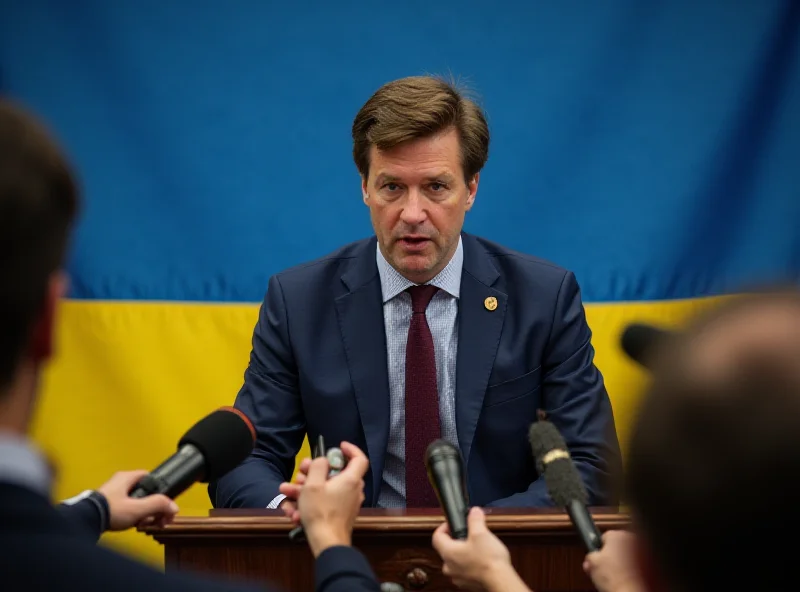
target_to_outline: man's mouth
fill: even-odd
[[[428,237],[420,236],[412,236],[404,236],[399,239],[400,244],[407,250],[417,250],[425,247],[430,240]]]

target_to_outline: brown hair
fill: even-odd
[[[354,120],[352,128],[354,162],[363,178],[368,177],[370,149],[374,145],[380,150],[387,150],[408,141],[431,136],[455,126],[458,131],[462,153],[462,165],[465,179],[468,183],[484,166],[488,158],[490,136],[485,114],[475,101],[467,97],[465,89],[459,89],[455,83],[434,76],[416,76],[399,79],[385,84],[375,92],[359,111]]]
[[[32,329],[42,313],[50,277],[63,263],[70,230],[78,209],[78,195],[72,173],[62,153],[45,129],[30,113],[6,100],[0,99],[0,276],[2,283],[0,294],[0,388],[7,387],[29,342]]]

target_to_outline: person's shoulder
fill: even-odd
[[[94,566],[100,565],[109,585],[116,579],[115,588],[122,590],[133,589],[147,589],[152,592],[181,592],[185,591],[202,592],[252,592],[256,590],[269,591],[274,589],[256,587],[247,583],[235,584],[228,582],[223,578],[215,575],[197,574],[187,571],[175,573],[157,571],[149,566],[122,555],[111,549],[100,546],[95,546]],[[130,582],[136,586],[127,587]]]
[[[232,585],[219,576],[194,575],[187,572],[175,574],[162,572],[108,548],[93,543],[83,538],[57,531],[41,533],[30,531],[15,533],[14,538],[0,536],[0,572],[10,580],[26,581],[30,589],[42,589],[59,588],[89,592],[96,590],[114,590],[120,592],[147,590],[151,592],[253,592],[261,588],[245,585]],[[37,563],[44,569],[37,569],[24,558],[37,557]]]
[[[466,238],[471,241],[487,256],[491,259],[501,273],[515,275],[534,275],[543,280],[549,280],[561,283],[565,277],[572,274],[568,269],[549,260],[506,247],[498,243],[479,236],[464,234]]]
[[[301,263],[283,270],[274,275],[281,281],[288,280],[293,281],[309,279],[315,276],[326,275],[332,271],[339,271],[344,266],[364,255],[370,248],[375,249],[376,240],[374,236],[355,241],[342,246],[331,252],[316,259]]]

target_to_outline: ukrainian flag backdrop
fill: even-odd
[[[487,1],[323,2],[96,0],[0,0],[0,84],[4,93],[25,101],[53,127],[80,170],[86,205],[71,257],[72,293],[61,311],[58,357],[48,373],[35,436],[61,467],[56,494],[60,499],[103,482],[117,469],[151,468],[174,450],[178,438],[197,418],[234,399],[246,365],[258,307],[270,275],[371,233],[350,151],[349,127],[358,108],[379,85],[394,78],[421,73],[455,74],[478,91],[490,116],[492,152],[465,229],[573,269],[582,287],[601,370],[605,373],[624,447],[641,374],[621,356],[617,343],[622,326],[633,319],[675,324],[716,298],[762,280],[797,279],[800,272],[800,3],[791,0],[553,1],[520,0],[494,5]],[[158,563],[161,548],[141,535],[130,533],[106,538],[127,551]],[[210,506],[204,487],[196,487],[180,499],[183,513],[204,514]]]

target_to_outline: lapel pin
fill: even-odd
[[[488,297],[484,300],[484,305],[486,309],[490,311],[494,311],[497,307],[498,303],[496,298],[492,296]]]

